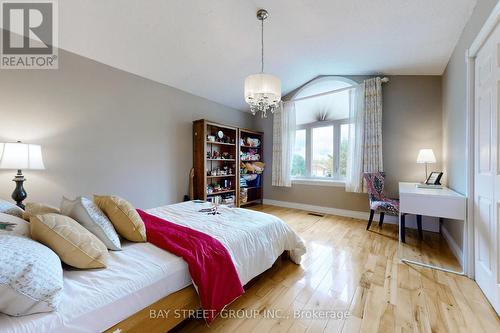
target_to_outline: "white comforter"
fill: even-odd
[[[289,251],[291,259],[296,263],[300,265],[301,257],[306,251],[304,243],[300,237],[286,224],[280,219],[272,215],[250,210],[237,208],[219,207],[220,214],[215,215],[199,212],[200,209],[212,206],[208,203],[185,202],[147,210],[151,214],[171,222],[194,229],[209,235],[220,241],[230,253],[242,284],[246,284],[252,279],[271,267],[276,260],[285,250]]]

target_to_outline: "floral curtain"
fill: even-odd
[[[366,192],[363,182],[363,173],[383,171],[382,140],[382,80],[378,77],[366,80],[354,90],[350,111],[349,120],[348,150],[346,184],[346,191],[351,192]]]
[[[291,102],[286,102],[281,104],[281,107],[274,113],[273,120],[273,146],[272,181],[272,186],[291,187],[291,169],[295,140],[296,121],[295,108],[295,103]]]

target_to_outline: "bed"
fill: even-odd
[[[196,296],[186,262],[182,259],[149,243],[124,243],[122,251],[111,252],[107,268],[95,270],[77,270],[65,269],[63,297],[59,311],[20,317],[11,317],[0,314],[0,331],[17,333],[34,332],[100,332],[108,329],[112,332],[117,328],[123,331],[142,324],[148,315],[148,307],[155,303],[158,308],[166,306],[192,308],[197,308]],[[210,215],[198,211],[210,205],[206,203],[188,202],[146,210],[149,214],[207,233],[218,240],[228,249],[242,283],[246,284],[252,279],[271,267],[276,260],[286,250],[294,262],[298,263],[305,250],[302,240],[281,220],[268,214],[242,209],[220,207],[220,214]],[[183,319],[170,323],[155,321],[159,331],[164,331]]]

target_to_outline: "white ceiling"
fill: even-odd
[[[60,47],[84,56],[132,73],[166,84],[240,110],[247,110],[243,95],[243,83],[246,75],[260,71],[260,26],[255,16],[257,9],[265,8],[271,13],[265,25],[265,53],[266,71],[279,76],[282,80],[282,89],[284,94],[319,75],[334,74],[346,75],[350,74],[437,75],[442,74],[461,32],[475,5],[476,0],[240,0],[150,0],[146,1],[128,0],[80,0],[76,1],[59,1]]]

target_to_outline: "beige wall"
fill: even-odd
[[[461,193],[465,194],[466,190],[466,164],[465,160],[466,144],[465,138],[466,124],[466,71],[465,52],[472,42],[496,4],[498,0],[479,0],[467,24],[464,29],[447,66],[442,78],[443,104],[443,139],[444,167],[447,177],[447,183],[449,187]],[[446,221],[445,226],[460,247],[462,247],[462,241],[463,223],[458,223],[455,221]]]
[[[26,171],[28,199],[58,205],[62,195],[71,197],[96,193],[111,193],[125,197],[138,207],[147,208],[180,201],[188,188],[188,173],[192,165],[192,120],[203,118],[249,127],[254,123],[251,115],[223,106],[167,86],[113,68],[61,50],[59,54],[59,70],[2,70],[0,76],[0,142],[19,140],[30,143],[43,144],[46,171]],[[0,198],[9,199],[14,187],[13,179],[14,171],[0,170]]]
[[[389,83],[383,85],[383,142],[384,168],[387,174],[387,189],[389,194],[394,197],[398,197],[398,181],[420,181],[424,176],[423,166],[415,163],[419,148],[433,148],[439,163],[432,166],[432,170],[441,170],[442,125],[441,104],[441,76],[392,76]],[[349,210],[366,211],[368,207],[368,200],[366,194],[346,193],[343,187],[335,187],[304,185],[295,185],[291,188],[280,188],[271,186],[271,172],[266,172],[264,181],[265,189],[265,198],[269,199],[301,203]],[[271,171],[272,153],[272,117],[257,121],[262,130],[266,132],[265,153],[265,158],[267,165],[267,170]],[[359,76],[350,76],[350,78],[360,82],[365,77]]]

